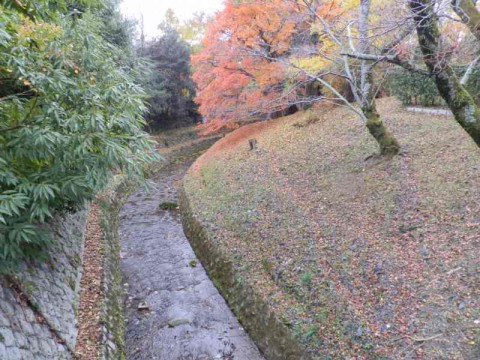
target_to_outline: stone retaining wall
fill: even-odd
[[[77,337],[77,311],[79,303],[85,228],[88,210],[84,210],[76,213],[57,216],[47,225],[55,239],[46,254],[44,261],[30,261],[22,265],[20,271],[13,277],[0,277],[0,360],[62,360],[73,359]],[[103,195],[103,200],[98,200],[101,204],[101,222],[104,242],[102,314],[103,334],[100,359],[120,360],[125,358],[121,279],[119,263],[119,242],[117,234],[117,215],[123,199],[128,193],[126,182],[116,177],[115,181]]]
[[[57,215],[47,226],[51,230],[55,240],[46,253],[46,259],[39,261],[31,261],[22,265],[18,274],[11,278],[0,277],[0,360],[64,360],[73,359],[77,336],[77,312],[79,301],[85,231],[88,209],[72,214]],[[125,339],[123,319],[122,286],[119,263],[120,251],[117,229],[118,225],[118,212],[133,186],[125,177],[115,177],[109,187],[99,198],[104,256],[103,261],[102,301],[101,322],[103,326],[100,359],[125,360]],[[205,150],[219,138],[201,139],[185,147],[181,147],[165,157],[164,161],[152,167],[151,171],[156,171],[163,166],[184,156],[191,156],[192,152]]]
[[[100,206],[100,219],[104,238],[103,281],[104,302],[102,308],[101,321],[103,325],[102,334],[102,347],[100,357],[103,360],[119,360],[126,359],[125,338],[125,331],[123,313],[123,295],[122,278],[120,270],[120,245],[118,233],[118,213],[134,187],[134,184],[130,183],[126,177],[117,177],[113,182],[109,188],[98,201]]]
[[[203,225],[190,204],[189,195],[185,190],[181,188],[179,200],[184,231],[200,261],[207,270],[210,277],[228,303],[230,307],[256,344],[268,360],[305,360],[309,359],[301,345],[294,338],[287,327],[276,317],[267,304],[255,292],[255,288],[244,279],[242,280],[237,272],[229,255],[221,251],[214,239],[214,235]]]
[[[0,277],[0,360],[64,360],[73,359],[77,337],[77,311],[79,304],[85,229],[88,209],[72,214],[57,215],[47,226],[54,237],[54,242],[47,251],[45,260],[39,261],[30,261],[22,265],[20,271],[13,277]],[[104,256],[103,261],[102,302],[102,316],[101,321],[103,325],[101,359],[121,360],[125,358],[121,279],[119,263],[119,242],[117,234],[117,215],[123,199],[128,193],[128,187],[124,179],[116,178],[101,197],[101,219]]]
[[[73,214],[57,215],[48,225],[54,238],[54,242],[47,251],[45,261],[31,261],[24,263],[15,277],[0,279],[0,359],[16,360],[21,359],[71,359],[77,336],[76,317],[80,290],[81,266],[87,209]]]

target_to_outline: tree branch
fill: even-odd
[[[15,126],[7,128],[0,128],[0,133],[5,132],[16,130],[20,128],[22,128],[25,126],[23,125],[18,125],[16,126]]]
[[[409,71],[417,73],[426,76],[431,76],[431,73],[408,62],[400,59],[397,55],[386,55],[365,54],[357,52],[345,52],[341,54],[343,55],[362,60],[375,61],[379,62],[380,61],[385,61],[402,67]]]
[[[480,60],[480,56],[479,56],[473,60],[469,65],[467,69],[459,82],[463,85],[465,85],[468,81],[475,67],[478,63]]]
[[[468,25],[467,26],[479,42],[480,40],[480,11],[476,8],[475,3],[471,0],[452,0],[451,4],[454,11],[460,18],[464,24]]]
[[[391,41],[384,46],[382,48],[380,52],[383,54],[387,54],[388,53],[396,46],[400,43],[407,37],[415,30],[415,26],[408,26],[401,32],[399,36],[397,36]]]

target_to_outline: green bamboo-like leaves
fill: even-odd
[[[147,135],[142,132],[145,94],[130,75],[134,71],[115,59],[122,59],[121,50],[106,42],[99,32],[101,22],[95,16],[86,12],[74,19],[48,9],[48,1],[37,1],[38,9],[49,14],[48,21],[40,23],[30,20],[37,18],[17,9],[12,3],[0,5],[0,151],[0,272],[9,269],[22,258],[49,243],[38,225],[50,218],[57,211],[71,210],[81,206],[107,183],[112,171],[126,171],[133,177],[141,177],[143,164],[156,158],[153,146]],[[31,10],[33,2],[28,2]]]

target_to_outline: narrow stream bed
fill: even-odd
[[[197,261],[194,253],[184,234],[177,210],[161,210],[158,205],[164,202],[177,202],[177,187],[191,163],[190,159],[182,163],[173,163],[164,168],[151,179],[150,189],[140,188],[132,194],[120,213],[119,228],[121,243],[121,266],[126,297],[125,306],[127,360],[137,359],[146,360],[154,359],[169,360],[211,360],[215,359],[256,360],[263,359],[258,350],[241,326],[209,278],[201,264]]]

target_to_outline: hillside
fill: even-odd
[[[380,102],[379,109],[387,124],[402,144],[402,154],[392,159],[375,157],[376,146],[357,117],[341,108],[315,113],[300,113],[271,122],[249,125],[230,134],[216,144],[194,164],[185,180],[184,186],[195,214],[214,236],[216,246],[232,260],[239,278],[252,285],[260,296],[305,347],[312,358],[399,359],[476,359],[480,357],[480,264],[479,260],[480,200],[480,150],[451,117],[406,113],[396,101],[387,99]],[[248,140],[255,138],[258,143],[257,149],[250,151]]]

